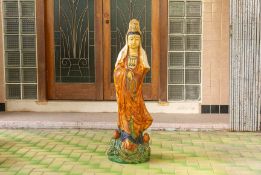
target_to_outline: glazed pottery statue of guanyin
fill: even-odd
[[[129,24],[129,28],[126,37],[126,44],[119,53],[115,66],[114,73],[114,81],[118,106],[118,129],[114,131],[113,138],[111,139],[110,146],[107,152],[108,158],[112,161],[122,163],[140,163],[148,161],[150,158],[150,151],[149,142],[150,138],[149,134],[144,132],[151,126],[153,120],[144,103],[142,92],[143,81],[146,74],[150,69],[147,59],[146,53],[142,47],[141,40],[142,38],[138,19],[132,19]]]

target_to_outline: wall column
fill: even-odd
[[[261,63],[260,50],[261,52],[260,44],[261,40],[260,38],[261,32],[260,19],[261,21],[260,6],[260,0],[252,0],[248,1],[244,0],[230,0],[230,9],[231,13],[230,22],[230,83],[230,103],[231,109],[230,113],[231,117],[231,131],[256,131],[260,130],[260,110],[261,80]]]
[[[1,42],[0,47],[0,112],[3,111],[5,111],[5,87],[4,70],[4,62],[3,45],[3,34],[2,36],[3,32],[2,19],[2,1],[0,1],[0,44]]]

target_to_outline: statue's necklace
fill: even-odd
[[[132,68],[131,69],[135,68],[137,64],[138,56],[130,56],[129,54],[128,59],[128,68]]]

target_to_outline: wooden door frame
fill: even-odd
[[[159,15],[156,16],[159,22],[158,25],[158,34],[161,39],[157,41],[153,36],[152,39],[153,43],[158,42],[160,44],[159,49],[155,54],[160,58],[158,63],[159,67],[159,81],[157,85],[158,89],[154,88],[153,90],[154,97],[158,95],[158,100],[167,102],[167,58],[168,36],[168,0],[152,0],[152,2],[157,4],[160,8],[159,7],[159,12],[155,12]],[[43,102],[48,101],[47,92],[47,81],[48,81],[47,77],[46,54],[45,56],[46,50],[46,42],[45,37],[46,29],[45,31],[46,21],[46,15],[45,11],[46,7],[45,0],[36,0],[36,16],[37,38],[37,52],[38,74],[38,101]],[[104,64],[101,59],[100,65],[106,66],[110,66],[111,62],[104,58]],[[95,14],[95,16],[99,16],[101,22],[105,16],[102,14]],[[107,89],[109,87],[105,84],[99,88]],[[109,75],[102,72],[104,78]],[[102,94],[98,94],[99,98],[101,99],[103,98]],[[144,90],[149,90],[145,83]],[[105,70],[102,67],[101,71]],[[108,56],[111,53],[107,53]],[[98,26],[102,27],[101,25]],[[156,46],[151,46],[154,47]]]
[[[160,71],[159,73],[160,67],[160,46],[159,39],[160,41],[159,24],[159,14],[160,0],[152,0],[151,24],[151,32],[152,38],[151,36],[152,52],[151,56],[152,55],[151,71],[153,70],[152,74],[151,72],[152,78],[151,83],[144,83],[143,86],[143,92],[147,93],[143,93],[146,100],[158,100],[159,92],[159,77]],[[112,23],[108,23],[108,19],[110,22],[110,0],[103,0],[103,16],[104,18],[103,23],[104,29],[103,33],[104,41],[104,93],[104,99],[107,100],[114,100],[115,98],[115,88],[113,83],[111,83],[111,36],[110,38],[111,33],[111,29],[110,24]]]
[[[159,13],[161,17],[159,23],[160,29],[160,72],[159,91],[159,101],[162,102],[167,102],[168,100],[168,56],[168,38],[169,40],[168,31],[168,0],[160,0],[160,5],[159,3],[160,9],[160,13]]]
[[[61,83],[55,82],[55,65],[53,60],[55,52],[53,39],[54,37],[54,18],[53,11],[54,5],[53,0],[45,0],[45,8],[45,16],[45,23],[45,45],[46,53],[45,51],[47,70],[47,78],[49,79],[47,82],[47,99],[68,100],[103,100],[103,63],[102,54],[103,56],[102,49],[103,46],[102,41],[102,0],[94,0],[94,13],[95,47],[95,83]]]
[[[38,100],[39,102],[43,102],[47,101],[47,84],[46,71],[47,73],[46,66],[45,46],[45,1],[46,0],[37,0],[36,3],[36,20],[37,40],[37,54],[38,74]]]

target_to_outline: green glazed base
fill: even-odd
[[[142,163],[146,162],[150,160],[150,148],[148,143],[138,144],[136,149],[132,151],[127,150],[121,147],[122,142],[121,141],[120,139],[116,139],[112,138],[110,144],[110,146],[107,152],[108,158],[110,160],[114,162],[125,164],[135,164]]]

